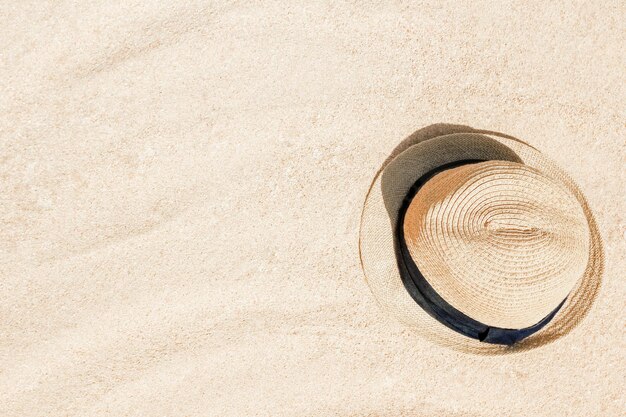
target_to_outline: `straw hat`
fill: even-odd
[[[405,324],[436,343],[469,352],[494,354],[527,349],[551,342],[570,331],[587,313],[599,288],[603,264],[600,236],[582,193],[564,171],[534,148],[516,139],[484,134],[462,133],[435,137],[409,147],[384,166],[376,176],[367,195],[362,214],[359,245],[362,265],[369,286],[381,306]]]

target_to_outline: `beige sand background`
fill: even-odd
[[[377,2],[33,1],[1,2],[0,8],[0,416],[12,416],[620,416],[625,412],[625,212],[626,4],[618,1],[572,2]],[[477,357],[432,346],[381,312],[367,288],[360,268],[357,244],[361,206],[373,175],[396,145],[415,130],[436,123],[452,123],[504,132],[527,141],[565,166],[586,194],[605,240],[606,271],[600,296],[584,323],[558,342],[524,354],[501,357]]]

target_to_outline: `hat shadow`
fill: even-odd
[[[417,130],[408,136],[399,143],[383,163],[380,170],[381,172],[390,161],[410,147],[421,142],[440,136],[452,134],[466,133],[485,134],[511,139],[532,147],[532,145],[513,136],[495,131],[480,129],[476,129],[466,125],[443,123],[435,123]]]
[[[376,176],[381,175],[381,189],[385,206],[391,221],[395,226],[399,209],[397,194],[394,190],[396,183],[395,177],[403,172],[396,173],[390,164],[395,158],[414,145],[442,136],[454,134],[472,134],[476,135],[487,134],[498,136],[514,140],[529,146],[527,143],[511,136],[496,132],[475,129],[465,125],[439,123],[424,127],[414,132],[399,143],[393,150],[383,163]],[[481,147],[488,148],[491,155],[488,159],[496,159],[521,163],[521,158],[511,149],[495,140],[484,135],[481,139]]]
[[[591,245],[589,262],[585,271],[582,285],[568,297],[568,305],[569,317],[565,318],[559,325],[533,335],[514,345],[506,347],[493,345],[492,354],[512,353],[524,351],[549,344],[554,341],[571,332],[589,312],[600,290],[604,268],[604,255],[601,236],[594,217],[583,195],[578,193],[577,197],[581,204],[589,223]],[[397,225],[399,208],[397,190],[394,191],[394,174],[389,175],[388,165],[397,157],[409,148],[415,145],[437,137],[455,134],[462,134],[489,135],[513,140],[531,148],[537,149],[524,141],[510,135],[495,131],[480,129],[476,129],[466,125],[442,123],[436,123],[417,130],[400,142],[385,160],[376,176],[381,175],[381,190],[384,204],[387,210],[391,224],[394,229]],[[515,162],[522,162],[521,158],[511,149],[491,138],[484,136],[485,140],[489,142],[489,147],[494,149],[499,159]],[[400,250],[397,241],[394,237],[394,246],[397,260]],[[459,350],[465,350],[460,345]]]

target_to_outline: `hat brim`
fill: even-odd
[[[571,331],[586,316],[599,290],[604,263],[601,238],[593,216],[582,193],[570,177],[556,164],[533,147],[514,139],[486,134],[468,133],[457,133],[428,139],[407,148],[381,168],[374,179],[366,197],[362,213],[359,240],[361,262],[367,283],[381,307],[413,330],[436,344],[467,352],[483,354],[497,354],[523,351],[553,342]],[[574,287],[560,311],[542,330],[510,347],[485,343],[462,335],[444,326],[422,309],[412,298],[405,288],[398,268],[394,230],[400,205],[416,179],[439,166],[466,159],[503,160],[523,163],[562,183],[578,200],[588,221],[590,246],[586,270]]]

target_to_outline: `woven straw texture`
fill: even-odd
[[[404,234],[411,255],[431,286],[454,307],[472,318],[491,326],[511,329],[530,327],[546,316],[565,298],[584,271],[587,261],[589,233],[584,213],[574,196],[557,183],[536,170],[517,163],[493,161],[459,167],[439,174],[426,183],[413,200],[407,212],[404,224]]]
[[[581,192],[565,172],[534,148],[517,140],[484,134],[453,134],[434,138],[412,146],[398,155],[381,170],[373,182],[365,202],[361,221],[360,248],[362,264],[368,284],[381,306],[409,327],[438,344],[468,352],[487,354],[518,352],[554,341],[571,330],[585,316],[592,304],[600,284],[603,260],[601,243],[593,217]],[[444,164],[468,159],[510,161],[484,164],[472,168],[456,169],[446,175],[439,174],[434,185],[421,191],[430,194],[433,187],[451,187],[450,182],[459,184],[455,176],[484,178],[484,174],[493,175],[500,190],[497,199],[505,203],[510,200],[523,201],[536,207],[522,209],[518,203],[513,206],[525,225],[546,210],[552,210],[550,225],[541,220],[537,227],[550,236],[536,239],[537,249],[544,251],[536,254],[510,252],[510,248],[505,248],[506,255],[516,261],[532,261],[521,269],[522,281],[530,282],[533,289],[510,285],[503,281],[499,269],[511,267],[489,257],[484,263],[459,259],[467,255],[459,252],[452,255],[445,249],[430,249],[429,257],[419,256],[418,240],[413,239],[412,257],[427,269],[425,276],[456,278],[429,282],[456,306],[488,324],[511,328],[532,324],[548,313],[569,293],[568,299],[557,315],[545,328],[512,347],[489,345],[461,335],[440,324],[417,305],[404,288],[397,269],[392,225],[396,224],[399,206],[414,181],[427,172]],[[473,272],[470,266],[489,269],[482,284],[475,281],[480,274],[469,277],[465,273]],[[407,221],[416,223],[422,209],[415,205]],[[455,202],[446,201],[443,210],[458,215]],[[463,189],[442,193],[449,196],[465,195],[473,190]],[[527,232],[511,234],[510,230],[504,240],[524,238]],[[535,299],[530,305],[527,297],[511,301],[523,293]],[[484,292],[489,280],[497,282],[488,292]],[[448,220],[448,226],[462,224],[466,221]],[[414,224],[406,229],[414,231],[424,226]],[[488,251],[499,243],[485,245]],[[433,221],[427,210],[427,223]],[[507,215],[512,211],[504,210],[500,215]],[[456,280],[461,276],[472,281]],[[458,269],[450,273],[451,264]],[[482,198],[470,197],[481,203]],[[445,234],[437,233],[438,239]],[[543,281],[537,286],[535,280]]]

